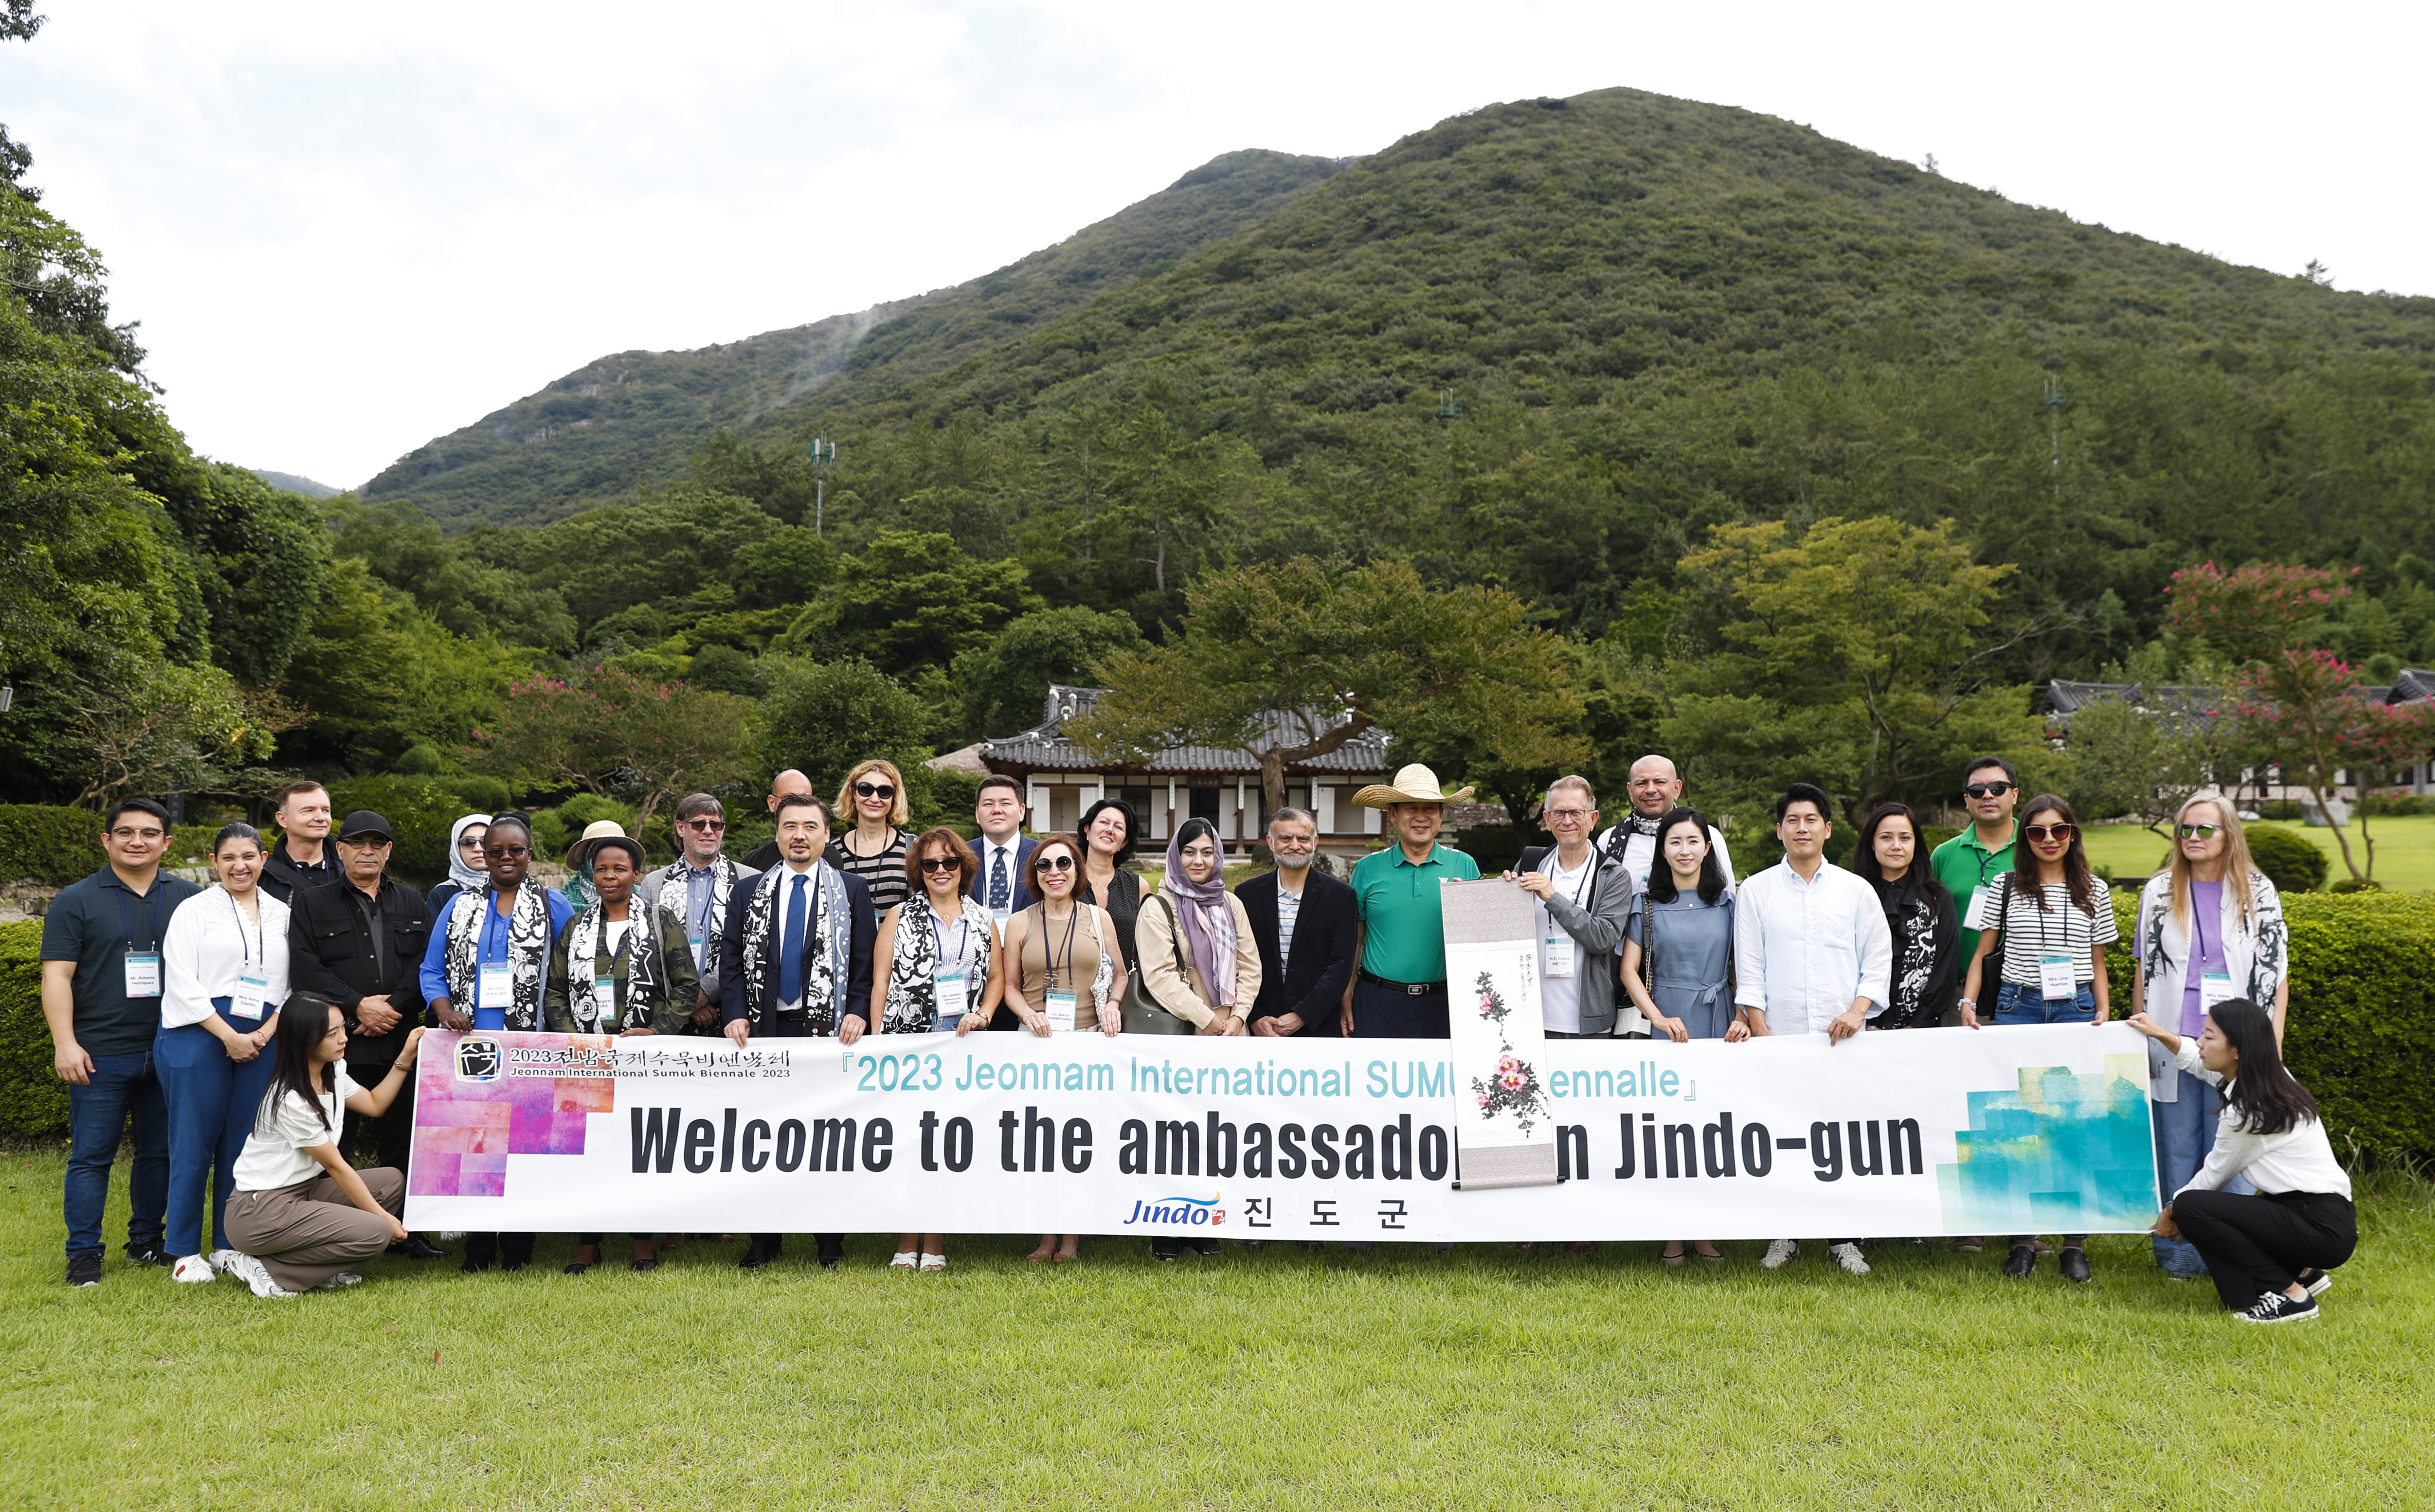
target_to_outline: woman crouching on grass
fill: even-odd
[[[991,911],[968,892],[979,870],[976,855],[955,831],[941,827],[929,830],[911,844],[903,866],[908,879],[906,902],[888,912],[876,934],[871,1021],[885,1034],[970,1033],[986,1026],[1003,992],[1003,960]],[[945,1269],[942,1233],[901,1234],[890,1268]]]
[[[353,1285],[364,1279],[347,1268],[408,1237],[401,1219],[406,1176],[392,1167],[358,1172],[337,1152],[343,1108],[375,1120],[388,1110],[411,1073],[424,1029],[411,1029],[389,1072],[376,1087],[365,1090],[347,1075],[343,1057],[348,1033],[342,1011],[326,998],[299,992],[284,1004],[271,1047],[274,1059],[270,1083],[237,1163],[226,1222],[235,1252],[225,1268],[246,1281],[259,1298],[284,1298],[307,1291]]]
[[[2153,1226],[2158,1238],[2191,1244],[2204,1263],[2224,1304],[2243,1323],[2267,1324],[2312,1320],[2319,1313],[2315,1298],[2332,1284],[2326,1272],[2346,1263],[2357,1246],[2350,1179],[2332,1153],[2316,1100],[2283,1066],[2271,1014],[2254,1002],[2236,998],[2217,1004],[2195,1039],[2174,1035],[2142,1012],[2128,1022],[2171,1053],[2176,1068],[2225,1091],[2213,1145],[2196,1176],[2173,1194]],[[2221,1191],[2236,1177],[2246,1177],[2258,1195]]]

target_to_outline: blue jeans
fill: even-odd
[[[276,1057],[268,1046],[245,1064],[232,1061],[221,1042],[199,1023],[159,1030],[154,1046],[154,1060],[167,1112],[169,1165],[166,1221],[168,1247],[180,1256],[205,1252],[198,1244],[205,1177],[212,1181],[211,1249],[229,1248],[224,1218],[237,1160],[271,1078]],[[220,1015],[242,1034],[258,1026],[222,1010]]]
[[[161,1243],[168,1180],[167,1121],[163,1091],[149,1053],[90,1057],[94,1069],[86,1086],[69,1086],[71,1148],[64,1184],[63,1203],[68,1257],[106,1251],[102,1228],[112,1166],[130,1119],[135,1153],[131,1170],[128,1251],[131,1254]]]
[[[2150,1101],[2156,1152],[2160,1197],[2167,1201],[2197,1174],[2213,1147],[2223,1097],[2219,1088],[2177,1068],[2168,1074],[2178,1078],[2178,1101]],[[2193,1278],[2208,1275],[2207,1267],[2194,1246],[2185,1241],[2168,1241],[2160,1237],[2150,1240],[2157,1264],[2170,1274]],[[2253,1193],[2255,1189],[2237,1176],[2222,1190],[2237,1194]]]
[[[2091,985],[2080,985],[2073,998],[2047,1000],[2035,986],[2023,986],[2007,981],[2000,985],[1995,1005],[1995,1022],[2000,1026],[2092,1022],[2096,1007]]]

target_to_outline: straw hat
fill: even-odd
[[[613,842],[631,852],[638,868],[646,863],[640,844],[626,834],[620,824],[613,820],[597,820],[588,825],[580,837],[567,853],[566,864],[570,868],[579,869],[596,850],[604,844]]]
[[[1358,806],[1383,808],[1401,802],[1432,803],[1458,803],[1470,801],[1477,789],[1468,786],[1450,793],[1442,791],[1436,774],[1425,765],[1410,764],[1398,770],[1391,784],[1369,784],[1358,790],[1352,800]]]

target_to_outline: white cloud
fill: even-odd
[[[1088,0],[982,5],[239,7],[54,4],[38,40],[0,50],[0,96],[51,203],[108,254],[119,318],[139,318],[173,416],[208,453],[353,485],[404,452],[607,352],[723,341],[974,277],[1114,211],[1219,152],[1249,146],[1346,156],[1491,100],[1626,85],[1764,111],[1904,159],[1935,152],[1945,173],[2088,219],[2288,272],[2322,257],[2342,286],[2435,292],[2435,208],[2412,191],[2423,137],[2411,68],[2435,28],[2421,7],[2053,7],[2038,12],[1921,5],[1681,7],[1635,4],[1119,6]]]

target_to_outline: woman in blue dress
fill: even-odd
[[[1679,806],[1660,819],[1655,840],[1657,854],[1649,884],[1628,921],[1622,965],[1624,988],[1649,1023],[1651,1035],[1683,1043],[1694,1039],[1746,1040],[1751,1032],[1734,1009],[1730,980],[1734,935],[1734,901],[1729,880],[1709,842],[1709,823],[1697,810]],[[1685,1258],[1685,1241],[1668,1242],[1660,1258],[1680,1266]],[[1689,1246],[1703,1262],[1725,1259],[1710,1241],[1699,1240]]]

